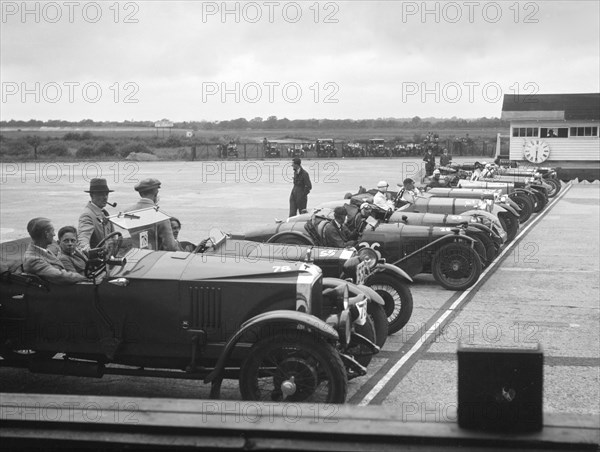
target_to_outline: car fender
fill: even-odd
[[[254,330],[259,330],[265,327],[272,327],[277,326],[287,330],[311,330],[317,337],[327,341],[339,341],[339,336],[337,332],[334,328],[318,318],[312,315],[302,312],[287,310],[276,310],[259,314],[243,323],[235,334],[229,338],[213,370],[204,378],[204,383],[209,383],[215,381],[219,381],[226,364],[235,346],[244,335]]]
[[[373,274],[381,273],[386,274],[393,273],[393,277],[399,277],[409,282],[414,282],[412,278],[403,270],[395,266],[388,263],[384,263],[382,264],[378,264],[375,271],[367,278],[367,282]]]
[[[357,287],[362,291],[369,297],[369,301],[378,304],[382,306],[386,306],[383,299],[376,291],[369,287],[365,285],[358,285]]]
[[[510,206],[506,204],[499,204],[498,207],[507,211],[513,214],[514,216],[519,217],[519,215],[515,209],[514,209]]]
[[[303,243],[307,245],[315,245],[312,239],[307,235],[298,231],[286,231],[275,234],[268,239],[266,243],[279,243],[284,244],[287,242],[279,242],[278,239],[283,238],[292,238],[301,240],[305,241]]]
[[[471,227],[487,234],[491,236],[492,240],[499,244],[503,244],[503,241],[501,237],[489,227],[480,223],[471,223],[470,222],[469,227]]]

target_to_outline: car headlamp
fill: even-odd
[[[362,248],[362,249],[358,251],[358,255],[361,260],[361,261],[366,262],[369,267],[369,268],[373,269],[377,264],[378,260],[378,256],[376,252],[372,249],[370,248]]]
[[[507,195],[502,195],[500,196],[499,197],[499,202],[504,203],[506,203],[508,199]]]

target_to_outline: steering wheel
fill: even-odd
[[[117,254],[121,246],[123,239],[122,233],[118,231],[114,231],[108,235],[98,243],[98,247],[94,249],[102,248],[107,241],[113,237],[118,236],[118,238],[113,242],[112,249],[112,253],[108,252],[103,256],[87,260],[84,271],[84,275],[89,279],[94,279],[104,270],[107,257],[112,254],[113,256]]]
[[[199,253],[203,253],[208,247],[213,246],[213,241],[209,238],[207,238],[199,243],[192,252],[194,254]],[[210,242],[210,245],[207,244]]]
[[[121,247],[123,239],[122,233],[118,231],[114,231],[108,235],[98,243],[97,248],[102,248],[107,241],[113,237],[118,236],[111,246],[113,252],[107,252],[107,256],[108,255],[116,256]]]

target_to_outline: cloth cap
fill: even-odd
[[[347,214],[345,207],[339,206],[334,209],[334,215],[339,216],[346,216]]]
[[[369,203],[365,202],[361,204],[360,207],[361,211],[363,209],[371,209],[371,205]]]
[[[377,188],[388,187],[389,185],[386,181],[382,180],[383,181],[379,181],[377,185]]]
[[[112,192],[115,190],[110,190],[107,184],[107,183],[106,179],[102,178],[93,178],[90,182],[90,186],[89,190],[85,190],[84,192],[89,193],[108,192]]]
[[[301,165],[301,159],[296,157],[297,158],[295,158],[292,160],[293,164]]]
[[[441,173],[439,169],[435,169],[433,172],[434,175],[440,175]]]
[[[160,188],[162,183],[158,180],[153,178],[148,178],[141,181],[137,184],[135,185],[134,189],[139,192],[149,191],[150,190],[156,188]]]

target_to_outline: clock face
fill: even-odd
[[[541,163],[548,159],[550,153],[550,149],[547,143],[541,140],[530,140],[525,146],[524,153],[524,157],[529,161],[533,163]]]

